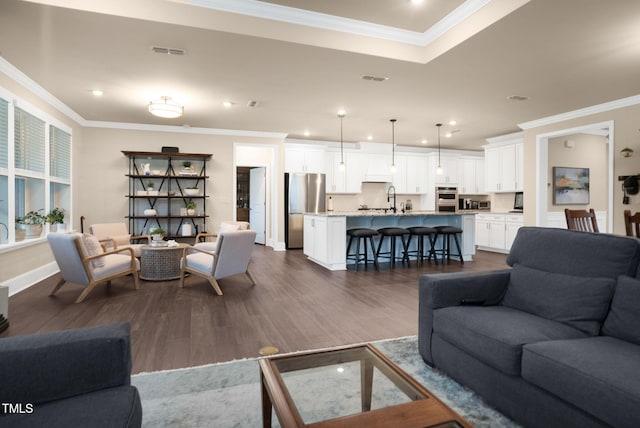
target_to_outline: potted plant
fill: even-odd
[[[196,204],[195,202],[190,200],[191,201],[186,202],[185,207],[187,210],[187,215],[193,216],[195,213]]]
[[[182,162],[182,166],[183,168],[181,172],[179,173],[182,175],[195,175],[194,172],[194,168],[191,161],[186,160]]]
[[[154,241],[162,241],[166,233],[165,230],[160,227],[156,227],[156,228],[151,229],[150,234],[152,237]]]
[[[193,185],[185,188],[185,194],[191,196],[195,196],[199,194],[199,189],[197,185]]]
[[[49,212],[46,216],[46,223],[51,224],[51,231],[63,231],[64,229],[63,225],[64,221],[64,217],[65,215],[63,210],[59,208],[55,208]]]
[[[39,237],[42,233],[43,224],[45,223],[47,218],[40,212],[44,209],[39,209],[41,210],[27,212],[23,217],[16,217],[15,221],[16,235],[16,241],[27,239],[35,238]]]
[[[151,181],[147,182],[147,195],[155,196],[158,195],[158,191],[156,190],[155,189],[155,183]]]

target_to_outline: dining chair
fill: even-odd
[[[208,251],[195,247],[185,247],[181,264],[181,271],[180,286],[184,287],[186,273],[203,277],[207,279],[214,290],[219,295],[223,294],[217,280],[239,274],[245,274],[251,283],[255,286],[255,281],[249,270],[249,265],[252,251],[255,244],[256,231],[252,230],[238,230],[236,231],[222,232],[218,237],[215,251]]]
[[[47,238],[57,264],[62,275],[62,279],[54,288],[49,295],[52,296],[67,282],[83,285],[85,288],[74,303],[81,303],[97,284],[104,282],[110,283],[111,279],[132,274],[135,289],[139,289],[138,274],[140,263],[135,257],[131,248],[123,248],[105,251],[95,236],[89,234],[73,233],[71,234],[48,234]]]
[[[640,212],[636,212],[636,213],[632,215],[630,210],[625,210],[624,215],[626,235],[633,237],[640,238]]]
[[[565,209],[565,215],[568,229],[573,230],[599,233],[595,211],[592,207],[588,210],[573,210]]]

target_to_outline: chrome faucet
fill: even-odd
[[[390,208],[394,214],[395,213],[397,212],[396,203],[396,191],[395,187],[392,185],[388,187],[387,196],[387,202],[390,202],[391,197],[393,198],[393,204]],[[391,195],[391,191],[393,188],[393,194]]]

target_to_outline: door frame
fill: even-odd
[[[614,150],[615,146],[614,131],[614,120],[600,122],[571,128],[563,129],[536,135],[536,181],[536,226],[547,226],[548,210],[548,168],[549,164],[548,155],[548,149],[549,139],[581,133],[591,133],[608,129],[608,146],[606,164],[607,162],[607,213],[606,232],[612,233],[613,229],[614,183]]]

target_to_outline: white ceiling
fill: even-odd
[[[370,134],[376,142],[391,142],[390,118],[397,118],[395,142],[401,145],[418,145],[426,137],[432,145],[436,139],[435,123],[457,119],[454,137],[442,140],[443,147],[477,149],[487,138],[518,131],[517,124],[626,97],[640,94],[640,1],[634,0],[427,0],[417,8],[408,1],[374,0],[283,0],[264,2],[249,0],[112,0],[108,1],[52,0],[33,1],[3,0],[0,4],[0,55],[87,120],[276,132],[303,139],[307,129],[312,140],[339,140],[338,109],[345,108],[344,133],[345,141],[365,141]],[[184,103],[185,115],[178,119],[160,119],[149,114],[146,107],[150,100],[166,94]],[[184,57],[153,54],[150,46],[181,48],[188,52]],[[382,83],[361,80],[363,74],[390,78]],[[526,101],[509,101],[511,95],[528,96]],[[90,94],[93,88],[105,91],[100,99]],[[224,99],[236,103],[231,109],[222,107]],[[256,109],[245,106],[249,100],[259,101]]]

